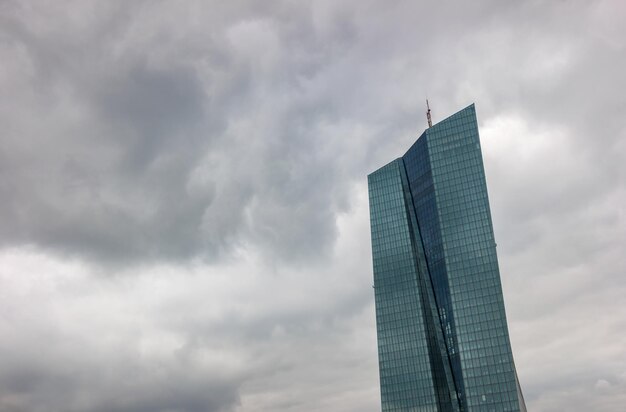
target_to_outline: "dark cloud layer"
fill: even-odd
[[[379,411],[365,175],[404,152],[425,125],[424,98],[429,97],[436,121],[475,101],[477,107],[512,340],[520,377],[531,411],[620,411],[626,401],[624,282],[626,129],[624,125],[626,76],[625,7],[617,1],[503,2],[486,0],[473,2],[261,2],[53,2],[5,1],[0,6],[0,248],[0,411]]]
[[[232,17],[190,27],[170,26],[169,12],[187,21],[194,11],[170,9],[168,4],[122,10],[122,5],[95,8],[79,4],[71,15],[59,10],[35,10],[18,3],[4,7],[6,59],[15,62],[10,82],[21,102],[5,95],[4,120],[8,130],[3,143],[11,177],[2,187],[3,197],[13,199],[1,210],[9,227],[3,232],[5,245],[19,241],[104,261],[135,261],[188,258],[199,254],[213,258],[245,242],[267,246],[268,252],[287,258],[301,258],[327,251],[336,234],[332,215],[346,206],[342,172],[318,127],[338,116],[330,95],[312,96],[305,84],[328,56],[309,21],[310,16],[295,9],[284,10],[287,15],[248,17],[249,9],[235,10]],[[200,10],[200,17],[208,17],[212,10]],[[292,39],[293,31],[305,44]],[[302,28],[289,20],[304,21]]]

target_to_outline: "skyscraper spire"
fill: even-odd
[[[429,128],[433,126],[432,125],[431,111],[429,107],[429,103],[427,98],[426,100],[427,106],[427,110],[426,114],[427,116],[428,126]]]

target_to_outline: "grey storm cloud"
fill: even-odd
[[[513,348],[527,403],[535,411],[620,411],[626,401],[624,274],[626,158],[626,76],[626,7],[617,1],[485,2],[244,2],[4,1],[0,6],[0,370],[0,411],[376,411],[379,403],[369,247],[366,175],[404,152],[425,126],[424,99],[430,100],[435,122],[472,102],[476,103]]]
[[[84,23],[56,9],[52,18],[35,22],[24,4],[5,5],[4,21],[5,51],[12,77],[10,86],[22,101],[15,102],[5,95],[4,111],[3,163],[7,169],[2,198],[12,199],[1,208],[7,227],[3,232],[3,243],[21,242],[102,261],[134,261],[189,258],[198,255],[213,258],[244,242],[266,245],[280,257],[305,257],[328,249],[336,235],[332,215],[346,206],[341,170],[324,145],[329,142],[318,126],[338,116],[330,94],[310,96],[310,86],[303,85],[327,56],[306,16],[292,16],[305,22],[301,27],[284,17],[241,20],[238,15],[205,31],[204,25],[184,34],[181,27],[154,27],[154,9],[145,6],[122,13],[121,5],[106,7],[72,5],[86,10]],[[304,42],[307,49],[319,48],[320,56],[296,55],[302,45],[290,38],[293,34]]]

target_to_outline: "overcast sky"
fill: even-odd
[[[366,182],[367,174],[404,153],[425,127],[425,97],[430,100],[435,123],[470,104],[476,104],[513,349],[524,394],[531,412],[624,411],[626,396],[626,3],[620,0],[522,1],[256,1],[0,1],[0,412],[201,412],[306,411],[371,412],[380,410]]]

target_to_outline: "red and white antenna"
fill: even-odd
[[[426,99],[427,106],[427,110],[426,114],[429,128],[432,127],[432,123],[431,112],[429,105],[428,99]]]

